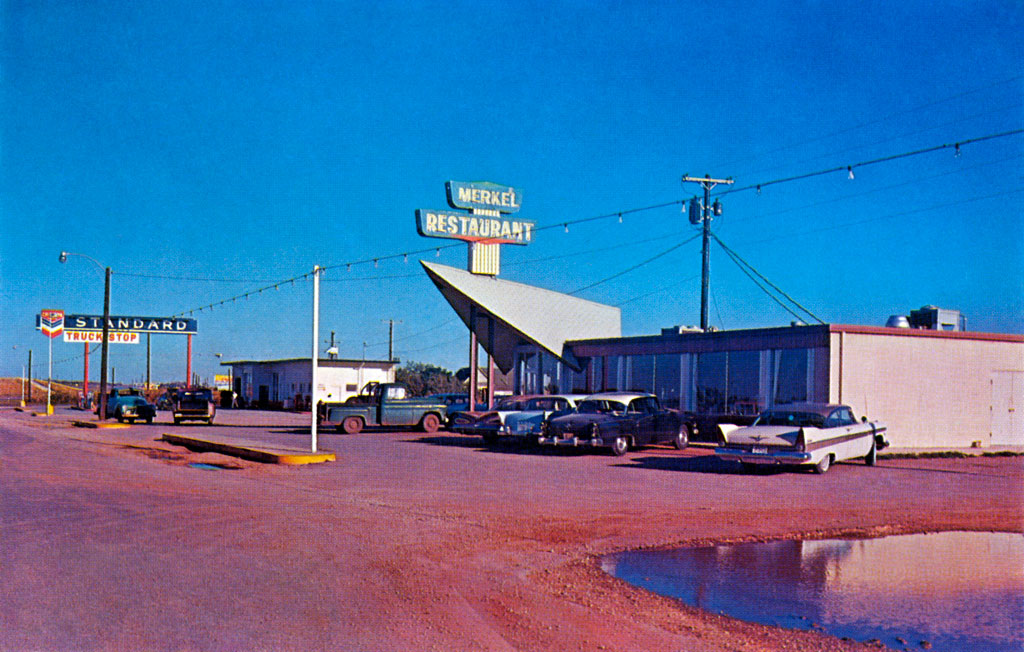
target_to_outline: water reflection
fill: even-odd
[[[634,551],[611,556],[602,561],[604,570],[631,583],[709,611],[722,612],[744,620],[795,628],[819,627],[833,635],[863,641],[878,639],[896,649],[919,649],[925,640],[936,650],[1024,651],[1024,535],[1003,533],[949,532],[860,540],[789,541],[656,551]]]

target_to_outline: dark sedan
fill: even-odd
[[[631,448],[660,443],[672,443],[677,449],[684,449],[688,444],[688,429],[678,412],[662,408],[656,396],[650,394],[618,392],[592,395],[579,403],[575,413],[550,419],[545,423],[543,433],[538,440],[540,444],[577,446],[608,447],[616,457],[623,455]]]

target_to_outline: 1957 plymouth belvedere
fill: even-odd
[[[746,470],[758,465],[796,465],[811,466],[816,473],[825,473],[834,462],[860,458],[869,466],[875,464],[877,451],[890,445],[884,435],[886,428],[881,422],[869,422],[865,416],[859,423],[851,408],[845,405],[816,403],[804,403],[779,406],[762,413],[752,425],[724,433],[715,452],[721,459],[741,462]]]

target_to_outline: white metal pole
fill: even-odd
[[[49,348],[48,363],[48,373],[47,396],[47,404],[46,411],[47,415],[52,414],[53,410],[51,402],[52,369],[52,345],[53,337],[48,335]]]
[[[311,451],[315,453],[317,449],[317,429],[318,407],[317,395],[318,371],[319,290],[319,280],[320,270],[319,266],[315,266],[313,272],[313,299],[312,322],[312,363],[311,386],[311,400],[312,404],[311,415]]]

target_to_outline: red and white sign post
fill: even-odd
[[[41,310],[40,319],[41,330],[44,335],[48,337],[48,346],[49,352],[46,415],[54,414],[51,399],[52,371],[52,345],[53,339],[62,335],[64,326],[64,312],[61,310]]]

